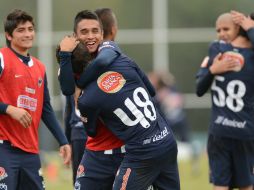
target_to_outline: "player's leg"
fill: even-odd
[[[18,180],[19,174],[19,162],[20,164],[19,155],[19,151],[17,148],[13,148],[9,142],[5,141],[0,141],[0,154],[1,152],[0,161],[0,189],[16,190],[17,188],[18,183],[19,179]]]
[[[233,172],[232,169],[232,143],[231,139],[225,138],[216,137],[212,135],[209,135],[208,139],[208,143],[207,147],[208,153],[210,172],[210,180],[213,184],[214,186],[214,190],[228,190],[232,183]]]
[[[112,190],[115,174],[119,165],[120,165],[121,161],[123,158],[123,154],[104,154],[104,151],[95,151],[85,150],[85,152],[79,167],[75,184],[76,189],[83,190],[91,189],[96,190]]]
[[[178,170],[177,165],[177,148],[175,144],[175,148],[161,155],[156,158],[150,159],[148,160],[134,161],[126,156],[122,162],[118,172],[115,179],[113,190],[125,189],[132,190],[144,190],[148,189],[151,184],[154,184],[156,189],[157,188],[161,190],[167,189],[172,190],[179,190],[180,186]],[[161,176],[160,181],[156,181],[160,175],[162,171],[167,171],[168,176]]]
[[[241,190],[252,190],[253,186],[254,172],[253,174],[254,164],[254,141],[246,141],[234,140],[233,157],[233,166],[234,170],[233,170],[235,178],[234,182],[236,187],[237,187]]]
[[[42,175],[42,171],[40,159],[38,154],[24,153],[23,152],[22,158],[22,162],[20,174],[20,179],[19,190],[43,190],[45,189],[45,185],[44,180]]]
[[[177,159],[177,149],[175,146],[175,149],[169,152],[167,157],[165,157],[165,161],[163,165],[162,163],[160,166],[160,172],[159,176],[155,179],[154,183],[153,183],[156,188],[160,190],[180,190],[180,181],[178,168]]]
[[[75,183],[77,171],[80,163],[82,159],[84,153],[85,147],[85,142],[86,140],[81,139],[79,140],[74,140],[71,142],[72,152],[72,163],[73,179],[73,184]]]

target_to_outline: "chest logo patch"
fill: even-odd
[[[112,71],[108,71],[103,74],[98,78],[97,83],[100,89],[105,92],[108,93],[115,93],[119,91],[123,87],[126,82],[126,81],[122,75],[120,73]]]

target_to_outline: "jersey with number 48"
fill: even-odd
[[[96,129],[95,125],[96,119],[99,115],[101,117],[107,127],[118,137],[126,143],[126,151],[129,156],[134,159],[147,159],[155,157],[166,151],[170,150],[175,143],[170,127],[157,109],[149,91],[151,85],[145,75],[134,62],[124,55],[120,55],[115,61],[106,68],[104,73],[99,76],[96,81],[94,81],[87,86],[79,99],[78,104],[81,114],[86,117],[88,121],[85,127],[89,134],[93,133]]]
[[[216,75],[213,82],[211,87],[212,109],[212,113],[210,131],[212,134],[222,136],[249,140],[254,138],[254,53],[253,49],[249,48],[236,48],[229,44],[217,42],[212,44],[210,48],[210,58],[209,65],[213,64],[212,63],[213,57],[217,55],[220,51],[223,55],[222,58],[230,56],[231,59],[235,59],[242,65],[240,69],[236,69],[236,71],[228,72],[220,75]]]

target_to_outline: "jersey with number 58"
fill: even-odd
[[[245,139],[247,140],[254,139],[254,53],[253,49],[249,48],[236,48],[229,44],[217,42],[211,44],[209,56],[210,58],[207,69],[208,69],[210,64],[211,66],[214,57],[219,53],[230,55],[234,55],[230,59],[236,59],[243,67],[239,70],[228,72],[215,76],[211,87],[212,109],[212,114],[210,128],[210,132],[215,135],[240,139]],[[229,54],[228,52],[234,52]]]
[[[144,73],[140,70],[136,64],[125,55],[121,55],[109,66],[105,70],[98,78],[87,86],[79,99],[78,104],[81,114],[86,117],[88,121],[85,125],[88,134],[94,132],[96,117],[100,116],[107,126],[114,134],[125,142],[126,150],[127,154],[134,159],[146,159],[155,157],[175,146],[175,141],[173,137],[172,132],[168,124],[158,110],[150,94],[151,84]]]

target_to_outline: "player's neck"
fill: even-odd
[[[251,42],[246,38],[242,36],[238,36],[232,43],[232,44],[234,47],[245,48],[251,48],[252,46]]]

